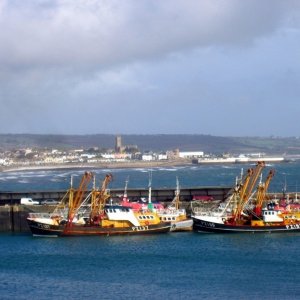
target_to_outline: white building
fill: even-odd
[[[7,166],[8,166],[12,164],[12,161],[7,159],[0,159],[0,165]]]
[[[165,153],[160,153],[158,156],[158,160],[167,160],[168,158],[167,154]]]
[[[195,158],[202,157],[204,156],[204,152],[202,151],[192,151],[190,152],[179,152],[179,157],[182,158]]]
[[[91,154],[83,153],[85,154],[81,154],[80,157],[83,158],[88,159],[92,159],[96,157],[96,155],[95,154]]]
[[[143,154],[142,156],[142,160],[145,161],[152,161],[153,159],[153,155],[151,154]]]

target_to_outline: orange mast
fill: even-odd
[[[93,177],[93,174],[90,172],[85,172],[81,180],[79,187],[75,193],[75,195],[74,197],[70,197],[69,202],[68,225],[72,224],[72,222],[74,218],[76,213],[80,207],[84,198],[84,196],[87,191],[87,189],[88,185]]]
[[[104,179],[102,183],[102,186],[100,190],[96,190],[94,187],[92,194],[91,206],[91,210],[90,219],[91,221],[101,213],[104,208],[106,201],[110,196],[108,192],[107,194],[107,187],[110,182],[111,182],[112,178],[113,178],[111,174],[107,174]]]
[[[261,213],[263,201],[265,200],[267,191],[270,183],[272,179],[274,176],[275,172],[274,170],[270,170],[265,182],[265,183],[260,182],[258,186],[257,193],[257,197],[255,209],[255,214],[259,216]]]
[[[258,162],[255,168],[254,169],[249,169],[246,177],[242,186],[242,188],[240,192],[239,193],[238,198],[237,208],[234,215],[234,220],[236,221],[240,219],[243,210],[251,195],[253,189],[262,171],[265,166],[265,162]]]

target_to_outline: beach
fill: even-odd
[[[183,166],[192,165],[191,160],[183,159],[178,160],[154,161],[132,161],[116,162],[94,163],[84,163],[80,164],[76,163],[60,164],[55,164],[35,165],[33,164],[25,165],[4,166],[0,167],[0,172],[28,171],[33,170],[45,170],[68,169],[88,169],[92,168],[107,169],[133,168],[149,168],[164,167]]]

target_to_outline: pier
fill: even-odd
[[[26,219],[29,212],[52,212],[55,206],[37,205],[20,205],[20,199],[24,197],[32,198],[33,200],[40,201],[47,199],[61,200],[66,193],[66,191],[30,191],[26,192],[0,192],[0,232],[30,233]],[[180,201],[182,202],[182,206],[188,210],[190,207],[190,203],[195,196],[213,197],[212,198],[218,201],[223,200],[230,189],[229,187],[196,187],[192,188],[182,188],[180,191]],[[161,188],[159,189],[152,189],[152,200],[161,202],[167,204],[171,202],[175,196],[175,189]],[[128,198],[134,201],[143,198],[148,199],[148,189],[128,189],[127,192]],[[118,201],[124,192],[124,189],[111,189],[110,191],[111,197],[113,201]]]

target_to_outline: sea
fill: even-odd
[[[203,234],[191,232],[165,234],[133,236],[46,238],[37,238],[27,234],[0,234],[0,299],[300,299],[300,233],[252,234]],[[128,187],[148,188],[149,178],[152,178],[152,187],[176,187],[176,177],[182,187],[217,186],[232,186],[238,176],[253,165],[199,165],[192,166],[144,169],[93,169],[87,170],[95,173],[99,186],[106,173],[111,173],[114,178],[110,188],[122,188],[128,180]],[[85,170],[76,170],[26,171],[0,173],[0,191],[23,191],[68,189],[71,176],[76,185]],[[270,192],[298,191],[298,182],[300,182],[300,162],[267,165],[264,171],[262,181],[266,177],[270,169],[275,169],[275,176],[270,185]]]

